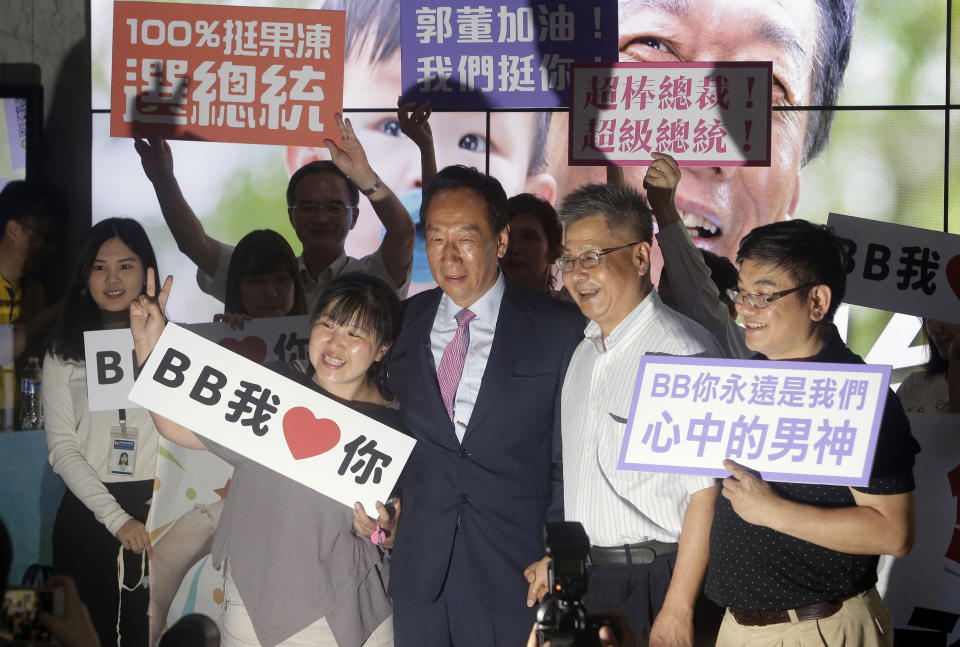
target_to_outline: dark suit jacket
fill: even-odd
[[[563,519],[562,464],[560,438],[560,393],[568,362],[583,333],[584,320],[576,306],[533,292],[507,280],[491,351],[474,408],[461,446],[443,405],[430,346],[430,334],[442,294],[439,288],[413,296],[405,302],[403,326],[388,359],[389,385],[399,402],[401,418],[418,441],[400,480],[402,507],[391,564],[390,593],[394,598],[425,604],[435,600],[441,591],[451,556],[455,533],[471,557],[468,569],[480,598],[489,609],[524,609],[527,585],[522,570],[544,555],[542,527],[545,520]]]

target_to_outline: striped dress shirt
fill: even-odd
[[[562,391],[561,410],[564,474],[565,519],[582,523],[593,545],[609,547],[652,540],[675,543],[678,539],[691,494],[715,484],[715,480],[708,477],[616,470],[640,359],[646,353],[674,355],[720,357],[722,353],[714,337],[698,324],[664,305],[654,289],[639,304],[604,340],[598,324],[591,321],[585,330],[585,338],[576,349],[568,367]]]

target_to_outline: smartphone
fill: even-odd
[[[63,588],[50,589],[12,588],[5,591],[0,618],[0,641],[10,641],[41,642],[50,640],[49,632],[37,622],[37,616],[40,611],[45,611],[57,617],[62,617],[64,610]]]

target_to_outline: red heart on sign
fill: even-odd
[[[304,407],[294,407],[287,411],[283,419],[284,436],[293,457],[297,460],[308,458],[327,452],[338,444],[340,439],[340,428],[332,419],[317,419],[310,410]]]
[[[266,357],[267,353],[267,348],[266,344],[262,338],[254,336],[249,336],[240,340],[233,338],[223,338],[217,343],[221,346],[257,363],[262,363]]]
[[[953,290],[958,299],[960,299],[960,254],[950,259],[946,266],[946,275],[948,282]]]

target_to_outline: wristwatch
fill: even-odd
[[[375,181],[372,187],[367,189],[359,188],[360,193],[366,196],[369,196],[377,192],[382,186],[379,177],[376,177]]]

